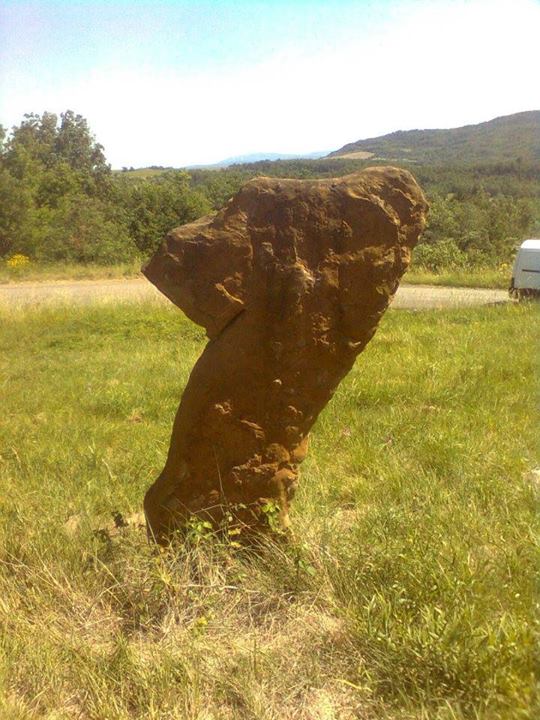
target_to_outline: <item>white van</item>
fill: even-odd
[[[517,253],[514,264],[512,277],[509,292],[512,297],[522,298],[523,297],[536,297],[540,296],[540,239],[527,239],[521,245]]]

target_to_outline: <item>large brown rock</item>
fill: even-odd
[[[189,378],[175,419],[166,467],[145,496],[145,509],[150,533],[162,542],[192,514],[204,515],[217,524],[229,516],[244,531],[279,521],[284,528],[288,525],[288,508],[297,483],[298,466],[306,455],[309,430],[373,334],[395,291],[425,222],[426,201],[409,172],[393,168],[372,168],[338,179],[308,180],[257,178],[247,183],[221,212],[173,230],[144,269],[145,275],[195,322],[205,327],[210,339]]]

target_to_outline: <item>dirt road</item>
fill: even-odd
[[[134,301],[153,299],[158,302],[167,300],[145,279],[122,280],[68,281],[33,283],[7,284],[0,285],[0,306],[16,307],[56,303],[73,304],[86,304],[95,302]],[[414,309],[447,308],[508,302],[508,293],[502,290],[459,288],[404,284],[399,289],[393,303],[393,308]]]

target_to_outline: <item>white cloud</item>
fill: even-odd
[[[306,55],[294,50],[280,51],[262,63],[242,68],[216,68],[189,76],[170,69],[159,72],[149,66],[136,69],[97,67],[77,83],[27,78],[3,95],[13,123],[30,109],[59,111],[70,107],[85,116],[114,166],[159,164],[178,165],[216,161],[226,156],[257,151],[307,152],[311,150],[332,149],[360,138],[413,127],[452,127],[540,106],[537,52],[540,5],[530,0],[473,0],[454,2],[421,2],[395,9],[394,19],[373,36],[334,46],[328,36],[319,55]]]

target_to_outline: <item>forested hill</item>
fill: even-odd
[[[408,161],[413,163],[442,164],[450,163],[455,164],[495,163],[520,159],[527,162],[540,160],[540,111],[529,111],[501,117],[479,124],[450,129],[438,129],[399,131],[379,137],[357,141],[346,145],[334,152],[330,153],[327,157],[337,157]]]
[[[169,230],[219,209],[252,177],[263,175],[303,178],[339,176],[387,161],[411,169],[427,195],[430,204],[429,223],[415,254],[415,263],[430,270],[485,267],[498,268],[510,262],[519,243],[527,237],[540,237],[540,163],[518,154],[516,148],[534,144],[526,127],[539,120],[540,113],[527,113],[474,127],[475,132],[488,128],[483,141],[489,150],[499,142],[500,156],[514,159],[472,163],[474,155],[469,148],[465,163],[456,161],[457,154],[450,155],[452,162],[420,162],[405,152],[402,158],[391,158],[392,144],[386,160],[358,159],[353,153],[340,158],[282,160],[233,165],[227,168],[178,170],[159,167],[112,173],[103,149],[92,134],[85,118],[68,109],[58,117],[54,113],[26,114],[20,124],[6,133],[0,125],[0,267],[17,268],[17,263],[108,263],[141,261],[153,253]],[[423,146],[418,142],[400,148],[420,148],[428,158],[435,144]],[[408,137],[411,133],[396,133],[385,138]],[[518,130],[517,120],[526,125]]]

